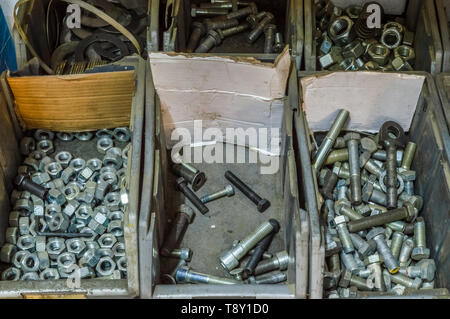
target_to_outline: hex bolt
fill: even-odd
[[[420,260],[429,258],[430,252],[430,251],[426,246],[426,236],[425,223],[423,218],[422,217],[418,217],[416,222],[414,226],[414,238],[415,246],[412,252],[411,257],[413,260],[419,261]]]
[[[350,236],[353,244],[362,258],[366,258],[368,256],[373,254],[376,250],[376,246],[372,246],[362,238],[358,235],[353,233]]]
[[[271,259],[273,258],[273,254],[266,252],[264,252],[262,256],[263,261],[264,260]],[[250,256],[252,256],[254,254],[255,250],[253,249],[248,252],[249,257]]]
[[[349,201],[345,200],[336,202],[336,212],[342,215],[347,217],[350,221],[356,220],[364,218],[363,216],[362,216],[357,212],[351,208],[351,205]]]
[[[206,177],[204,173],[197,170],[195,171],[197,172],[192,172],[192,171],[181,164],[174,164],[172,167],[173,172],[178,176],[184,178],[187,182],[191,184],[193,191],[197,191],[203,186],[206,181]]]
[[[416,208],[409,203],[405,202],[403,207],[397,209],[391,210],[385,213],[380,214],[362,218],[357,220],[350,221],[347,225],[349,232],[357,232],[373,227],[381,226],[386,224],[404,219],[409,222],[413,221],[416,217],[418,212]]]
[[[335,163],[337,162],[341,162],[348,161],[348,150],[347,148],[343,149],[345,148],[331,151],[326,159],[324,164],[326,165],[330,165]]]
[[[404,241],[399,255],[399,259],[400,267],[405,267],[409,265],[411,261],[411,254],[414,247],[414,243],[413,239],[409,238]]]
[[[205,26],[202,23],[195,21],[191,23],[193,28],[186,50],[188,53],[192,53],[197,47],[201,37],[205,34],[206,30]]]
[[[341,265],[340,261],[339,254],[333,254],[335,255],[331,255],[328,259],[328,267],[329,271],[339,276],[340,276],[341,272]]]
[[[387,121],[381,126],[379,133],[379,139],[386,149],[386,164],[387,208],[390,209],[394,209],[398,206],[397,199],[398,194],[397,193],[397,165],[396,160],[397,152],[397,148],[403,148],[405,143],[405,136],[404,132],[402,128],[398,123],[391,121]]]
[[[268,13],[264,11],[263,11],[256,14],[252,14],[247,17],[246,20],[248,22],[252,29],[253,29],[257,26],[259,21]]]
[[[286,251],[282,251],[277,253],[276,253],[274,257],[273,258],[261,261],[254,270],[253,273],[254,275],[258,275],[269,272],[275,270],[286,270],[288,266],[289,261],[289,257],[287,252]]]
[[[413,160],[417,146],[417,144],[412,142],[408,142],[403,154],[403,158],[402,160],[401,167],[406,170],[410,170],[411,164]]]
[[[276,25],[272,24],[269,24],[264,27],[265,40],[264,49],[264,53],[272,53],[275,41],[275,33],[277,28]]]
[[[335,241],[335,240],[328,228],[326,232],[326,238],[325,236],[326,241],[325,250],[325,256],[327,257],[331,255],[335,254],[341,251],[342,250],[342,246],[340,242],[341,241]]]
[[[347,254],[343,252],[345,251],[341,251],[340,258],[346,269],[352,272],[352,274],[355,274],[360,270],[355,260],[355,258],[353,254],[351,253]]]
[[[211,30],[207,33],[207,37],[205,39],[195,51],[195,53],[205,53],[209,51],[212,47],[217,46],[220,44],[223,38],[223,33],[219,30]]]
[[[380,177],[383,172],[383,170],[376,164],[374,160],[370,159],[365,163],[364,167],[367,171],[377,176],[378,177]]]
[[[313,160],[313,165],[317,175],[318,174],[323,164],[334,144],[337,137],[340,133],[346,122],[349,116],[349,112],[347,110],[341,109],[338,114],[330,129],[322,142],[318,150],[315,154]]]
[[[186,267],[180,267],[176,272],[175,278],[176,282],[180,283],[215,284],[239,284],[240,282],[236,280],[232,279],[218,277],[193,271]]]
[[[190,261],[192,257],[193,252],[192,251],[190,248],[182,248],[178,249],[173,249],[167,257],[185,260],[186,261]]]
[[[404,238],[404,234],[398,231],[397,231],[393,233],[390,248],[393,256],[398,260],[400,255],[401,250]]]
[[[274,18],[273,14],[269,13],[266,13],[264,17],[262,19],[257,25],[250,33],[248,36],[247,41],[250,43],[254,43],[260,36],[264,31],[265,26],[272,22]]]
[[[248,29],[249,29],[250,25],[248,23],[244,22],[234,27],[227,29],[223,29],[222,32],[224,38],[227,37],[240,33]]]
[[[233,5],[234,4],[230,1],[231,2],[226,1],[228,2],[209,3],[201,3],[199,4],[200,8],[219,8],[232,9]]]
[[[408,266],[406,272],[408,277],[416,278],[418,277],[428,282],[432,281],[434,279],[436,268],[435,261],[432,259],[422,259],[414,266]]]
[[[343,137],[347,141],[347,145],[349,154],[350,177],[351,200],[352,204],[356,205],[360,204],[362,200],[361,189],[361,176],[360,169],[359,150],[358,148],[360,139],[360,135],[356,133],[348,133]]]
[[[264,252],[269,246],[272,241],[273,238],[276,233],[277,232],[273,231],[270,234],[265,237],[258,243],[254,249],[254,253],[249,259],[243,271],[244,278],[246,278],[250,277],[253,273],[256,267],[260,261]]]
[[[397,273],[399,269],[399,264],[397,260],[393,255],[385,240],[385,234],[384,236],[385,230],[381,227],[375,227],[367,234],[366,239],[369,240],[373,239],[377,245],[377,250],[379,254],[383,257],[385,267],[386,267],[391,274]]]
[[[180,205],[180,206],[174,222],[172,225],[171,231],[168,234],[167,238],[165,239],[163,247],[161,249],[161,255],[168,256],[173,249],[179,244],[189,224],[193,221],[195,214],[192,209],[188,206],[184,204]]]
[[[233,12],[228,13],[225,17],[227,19],[239,19],[247,16],[251,14],[256,14],[258,11],[256,4],[253,2],[252,2],[246,7]]]
[[[342,216],[337,216],[334,220],[335,226],[344,251],[345,253],[349,253],[354,251],[354,246],[347,227],[348,218],[345,216],[340,215]]]
[[[206,214],[209,210],[198,197],[194,192],[189,189],[185,180],[183,177],[179,177],[176,181],[176,185],[178,190],[181,191],[202,214]]]
[[[274,43],[273,48],[275,52],[281,52],[282,48],[283,50],[284,45],[282,33],[278,32],[277,31],[275,35],[275,39]]]
[[[205,27],[206,25],[206,30],[208,31],[214,29],[228,29],[239,25],[239,21],[237,19],[217,20],[205,19],[204,22]]]
[[[371,181],[370,183],[370,177],[369,180],[364,186],[362,190],[362,200],[367,203],[372,202],[378,204],[382,206],[386,206],[387,198],[386,194],[379,190],[375,189],[374,184],[373,185]]]
[[[214,200],[224,197],[228,196],[229,197],[234,195],[234,189],[231,185],[227,185],[224,189],[215,193],[203,196],[202,198],[201,196],[201,200],[203,203],[207,203]]]
[[[337,162],[337,164],[336,162],[332,171],[327,171],[327,173],[325,177],[325,183],[322,189],[322,192],[325,198],[329,199],[333,199],[333,191],[338,181],[338,177],[337,173],[339,172],[341,165],[341,163]]]
[[[230,171],[226,171],[225,174],[225,178],[228,180],[256,205],[259,212],[263,212],[270,206],[270,202],[266,199],[261,198],[258,194],[257,194],[241,180]]]
[[[266,236],[273,231],[278,233],[280,226],[277,220],[271,219],[265,222],[260,225],[251,233],[237,244],[235,247],[228,251],[223,252],[220,256],[219,259],[223,268],[227,269],[229,271],[237,267],[239,263],[239,260],[243,258],[254,246]]]
[[[372,156],[373,159],[376,160],[382,161],[386,161],[387,158],[385,150],[377,150]],[[401,166],[402,161],[404,152],[403,150],[397,150],[396,154],[396,158],[397,166]]]
[[[419,278],[411,279],[406,276],[402,274],[398,274],[392,275],[394,274],[388,274],[385,270],[386,275],[389,275],[391,281],[397,284],[404,286],[408,288],[417,289],[419,289],[422,284],[422,280]]]
[[[339,282],[339,286],[345,288],[349,287],[350,285],[356,287],[360,290],[365,291],[369,291],[373,290],[374,287],[372,282],[368,281],[365,279],[355,275],[350,271],[346,270],[341,277],[341,279]]]
[[[212,16],[227,15],[229,12],[229,10],[225,8],[200,8],[194,6],[194,4],[191,8],[191,15],[192,17],[205,16]]]
[[[36,196],[42,199],[44,199],[46,195],[48,190],[44,187],[31,181],[27,176],[23,174],[19,174],[15,179],[15,185],[20,189],[18,190],[23,190],[27,191]]]
[[[386,291],[386,287],[385,282],[383,276],[383,272],[381,268],[381,261],[379,255],[376,253],[367,257],[367,269],[371,270],[371,275],[368,277],[372,278],[374,285],[374,290],[379,291]]]
[[[286,281],[288,276],[284,273],[278,272],[268,274],[264,275],[255,277],[251,277],[248,279],[248,283],[253,284],[275,284]]]
[[[360,139],[361,148],[363,152],[360,157],[360,164],[361,168],[363,168],[371,157],[374,152],[378,149],[378,146],[376,142],[371,138],[367,137],[364,137]]]

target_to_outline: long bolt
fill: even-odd
[[[40,185],[35,183],[29,179],[26,175],[22,174],[19,174],[15,179],[15,183],[17,187],[18,185],[19,190],[25,190],[38,197],[42,199],[44,199],[47,193],[47,189]]]
[[[331,151],[326,159],[324,164],[327,165],[333,164],[337,162],[342,162],[347,161],[349,157],[347,148],[340,149]]]
[[[249,281],[250,284],[274,284],[286,281],[288,276],[284,273],[279,272],[275,272],[273,273],[255,277],[250,277],[248,281]]]
[[[394,274],[389,274],[391,281],[397,284],[399,284],[408,288],[417,289],[419,289],[422,283],[422,280],[419,278],[411,279],[406,276],[401,274],[397,274],[393,275]]]
[[[256,14],[252,14],[247,17],[246,21],[248,22],[252,29],[253,29],[257,26],[259,21],[268,13],[264,11],[263,11]]]
[[[250,26],[249,24],[245,22],[237,26],[227,29],[223,29],[222,32],[223,36],[226,37],[242,32],[248,29]]]
[[[186,50],[188,53],[192,53],[197,47],[201,37],[205,34],[206,30],[205,26],[202,23],[195,21],[192,24],[193,29],[187,46]]]
[[[346,122],[349,116],[349,111],[342,109],[339,113],[321,144],[313,159],[313,165],[317,175],[322,167],[322,166],[330,151],[334,144],[337,137],[340,133]]]
[[[184,204],[180,206],[171,230],[168,234],[167,238],[165,239],[163,247],[161,249],[161,254],[164,256],[168,256],[173,249],[179,244],[182,239],[182,237],[186,230],[188,226],[192,221],[195,215],[192,209],[188,206]]]
[[[212,29],[226,29],[234,27],[239,25],[239,21],[237,19],[221,20],[217,20],[205,19],[204,24],[206,27],[207,31],[211,30]]]
[[[264,31],[265,36],[264,53],[271,53],[274,51],[273,50],[275,39],[276,25],[272,24],[269,24],[265,26]]]
[[[289,261],[289,257],[286,251],[282,251],[277,253],[276,253],[274,257],[271,259],[261,261],[254,270],[254,275],[257,275],[269,272],[275,270],[286,270],[288,266]]]
[[[385,150],[378,150],[380,151],[376,151],[372,156],[373,159],[381,161],[386,161],[387,158]],[[403,156],[404,152],[403,150],[397,150],[396,157],[397,166],[401,166]]]
[[[347,254],[342,251],[341,250],[340,258],[346,269],[354,274],[358,272],[359,270],[359,268],[357,264],[356,263],[354,255],[351,253]]]
[[[190,190],[186,183],[185,179],[183,177],[179,177],[176,182],[178,190],[180,190],[188,199],[202,214],[206,214],[209,210],[198,197],[194,192]]]
[[[273,231],[279,232],[278,231],[280,227],[279,222],[274,219],[270,219],[269,221],[263,223],[255,230],[250,234],[242,240],[232,249],[221,254],[219,258],[222,266],[229,271],[237,267],[239,263],[239,260],[243,258],[254,246],[266,236]]]
[[[266,199],[261,198],[258,194],[257,194],[241,180],[230,171],[226,171],[225,174],[225,178],[228,180],[256,205],[259,212],[263,212],[270,206],[270,202]]]
[[[223,33],[219,30],[211,30],[207,33],[207,37],[205,39],[195,51],[197,53],[205,53],[209,51],[213,46],[218,46],[221,42],[223,38]]]
[[[212,5],[213,4],[224,3],[226,3],[234,0],[211,0]],[[251,3],[248,1],[238,1],[240,0],[236,1],[238,6],[247,6]]]
[[[396,155],[396,147],[392,145],[388,147],[387,152],[386,170],[387,174],[386,176],[387,196],[387,202],[386,204],[387,208],[396,208],[398,204],[397,203],[397,174],[395,157]]]
[[[409,265],[411,261],[411,254],[414,247],[414,243],[413,239],[409,238],[404,241],[399,255],[399,259],[400,267],[405,267]]]
[[[258,243],[254,249],[255,253],[251,256],[246,265],[243,272],[245,278],[247,278],[253,274],[255,269],[257,265],[260,261],[264,252],[269,246],[276,232],[272,232],[264,238]]]
[[[354,246],[357,250],[360,255],[364,258],[374,253],[376,249],[376,247],[374,250],[374,247],[369,245],[365,240],[358,235],[353,233],[350,236]]]
[[[349,232],[357,232],[373,227],[381,226],[389,223],[405,219],[408,221],[414,219],[417,214],[417,210],[409,203],[404,203],[404,207],[388,211],[388,212],[380,214],[362,218],[357,220],[350,221],[347,225]]]
[[[181,283],[185,283],[218,284],[239,284],[240,282],[236,280],[232,279],[218,277],[193,271],[186,267],[182,267],[177,270],[175,278],[177,282]]]
[[[250,33],[247,39],[249,43],[254,43],[264,31],[265,26],[272,22],[274,18],[273,14],[269,13],[266,13],[266,15],[264,17]]]
[[[231,2],[219,2],[217,3],[201,3],[199,4],[200,8],[217,8],[232,9],[233,5],[233,3]]]
[[[426,236],[425,223],[423,218],[419,217],[416,222],[414,226],[414,237],[415,247],[412,252],[411,257],[412,259],[417,261],[423,259],[425,259],[429,258],[430,252],[430,251],[426,246]]]
[[[252,3],[249,4],[249,6],[230,13],[226,15],[226,19],[239,19],[243,17],[247,16],[251,14],[256,14],[258,11],[256,4],[252,2]]]
[[[227,196],[229,197],[234,195],[234,189],[231,185],[227,185],[224,189],[215,193],[203,196],[202,198],[201,196],[201,200],[203,203],[207,203],[214,200]]]
[[[191,9],[191,15],[192,17],[205,16],[210,16],[227,15],[229,12],[229,10],[225,8],[200,8],[193,6]]]
[[[354,251],[354,246],[349,233],[346,222],[348,222],[348,218],[345,216],[339,216],[335,218],[336,229],[343,248],[344,253],[349,253]]]
[[[199,190],[204,184],[206,181],[206,177],[204,173],[197,170],[198,171],[194,173],[183,165],[181,164],[173,164],[172,169],[177,176],[182,177],[188,182],[192,185],[192,189],[195,191]]]
[[[360,168],[359,151],[358,147],[359,145],[360,135],[356,133],[347,133],[344,138],[346,139],[349,155],[350,174],[350,178],[351,200],[352,204],[356,205],[360,204],[362,200],[361,189],[361,177]]]
[[[404,234],[400,232],[396,231],[392,236],[392,239],[390,247],[392,254],[398,261],[400,254],[404,238]]]
[[[403,168],[406,170],[410,170],[411,164],[413,160],[415,153],[417,145],[416,144],[412,142],[408,142],[404,152],[402,161],[401,166]]]
[[[264,252],[262,256],[262,259],[271,259],[273,258],[273,254],[266,252]],[[236,247],[239,243],[238,239],[232,242],[232,248]],[[251,249],[248,253],[249,256],[251,256],[255,253],[255,249]]]
[[[385,240],[384,229],[381,227],[376,227],[371,230],[366,236],[367,240],[373,239],[377,245],[377,249],[378,253],[382,255],[384,262],[385,266],[391,274],[397,273],[399,269],[399,264],[396,258],[393,256],[391,251]]]

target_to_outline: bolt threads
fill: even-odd
[[[342,250],[340,257],[342,262],[347,270],[353,273],[354,273],[359,269],[354,257],[354,255],[350,253],[348,254],[347,254],[343,251]]]
[[[205,53],[209,51],[210,49],[216,45],[216,40],[213,36],[209,35],[205,38],[205,39],[195,51],[195,53]]]
[[[426,247],[426,236],[425,223],[423,219],[424,218],[418,217],[414,226],[414,240],[416,247]]]
[[[287,280],[287,276],[285,273],[277,272],[276,273],[264,275],[256,277],[252,280],[250,280],[251,283],[258,284],[274,284],[282,282]]]
[[[202,214],[206,214],[209,210],[198,197],[195,193],[188,188],[185,181],[177,184],[179,190],[181,191]]]
[[[345,253],[349,253],[354,251],[354,247],[348,230],[346,225],[344,224],[340,224],[336,226],[339,238],[341,241],[342,246]]]
[[[351,279],[350,280],[350,285],[357,287],[359,290],[366,291],[371,291],[373,286],[373,285],[367,283],[371,281],[369,281],[365,279],[358,276],[352,275]]]
[[[279,269],[279,263],[277,258],[275,257],[271,258],[273,259],[269,259],[261,261],[254,270],[252,274],[257,275],[269,272],[273,270],[275,270]]]
[[[227,16],[226,14],[226,19],[238,19],[247,16],[251,14],[255,14],[257,10],[255,5],[253,3],[253,7],[252,5],[249,6],[238,10],[230,13]]]
[[[265,34],[265,40],[264,49],[264,53],[272,53],[275,39],[275,34],[276,26],[270,24],[266,26],[264,30]]]
[[[235,280],[231,279],[218,277],[197,272],[192,271],[185,267],[182,267],[176,271],[176,281],[179,282],[192,283],[215,284],[238,284],[239,282]]]
[[[397,209],[391,210],[385,213],[371,216],[362,218],[358,220],[350,221],[347,225],[349,232],[357,232],[373,227],[381,226],[389,223],[401,220],[407,217],[408,213],[406,208],[402,207]]]
[[[400,251],[399,258],[400,266],[406,266],[410,263],[409,262],[413,248],[414,248],[414,242],[412,239],[408,239],[404,241]]]
[[[208,31],[212,29],[226,29],[234,27],[239,25],[239,21],[236,19],[232,19],[213,21],[208,19],[205,23],[207,26]]]
[[[203,196],[200,200],[204,203],[207,203],[214,200],[224,197],[228,196],[228,192],[230,192],[226,189],[219,191],[215,193]]]
[[[228,29],[223,29],[222,32],[223,36],[226,37],[242,32],[248,29],[251,26],[247,23],[243,23],[241,24],[236,26]]]
[[[397,181],[396,148],[393,146],[389,146],[387,150],[386,171],[386,175],[387,197],[387,208],[397,208],[397,185],[398,179]]]
[[[279,225],[277,221],[273,219],[272,219],[267,222],[264,223],[239,243],[238,246],[241,246],[245,252],[240,258],[242,257],[260,241],[271,232],[275,229],[274,224],[278,225],[279,229]]]
[[[403,168],[406,170],[409,170],[411,166],[412,161],[413,161],[417,145],[417,144],[409,141],[404,151],[401,166]]]
[[[249,43],[254,43],[260,36],[263,32],[266,25],[267,25],[273,20],[273,16],[268,14],[264,16],[264,17],[252,31],[248,36],[248,39],[247,39]]]
[[[195,27],[197,28],[194,28],[191,34],[186,50],[189,53],[193,52],[194,50],[197,46],[203,33],[201,28]]]
[[[360,214],[355,211],[350,207],[345,205],[343,205],[340,211],[341,215],[347,216],[350,220],[356,220],[364,218],[360,215]]]
[[[414,286],[414,281],[406,276],[401,274],[392,275],[391,273],[390,277],[392,281],[393,282],[400,285],[410,288],[413,288]]]
[[[374,239],[377,245],[377,249],[379,253],[383,256],[385,266],[391,274],[398,272],[399,268],[399,264],[397,260],[392,254],[392,253],[385,240],[384,241],[384,236],[376,236]]]
[[[392,255],[398,260],[401,250],[403,242],[404,236],[404,234],[400,232],[397,231],[393,234],[390,248],[391,248]]]
[[[254,254],[251,256],[244,269],[244,274],[248,277],[252,275],[257,265],[261,259],[264,252],[267,249],[271,242],[275,234],[274,230],[272,232],[260,241],[256,246],[254,250]]]
[[[351,239],[354,246],[358,251],[358,252],[367,247],[368,247],[368,243],[358,235],[353,233],[351,234],[350,235]]]
[[[228,13],[228,9],[224,8],[200,8],[192,7],[191,11],[191,15],[192,17],[203,16],[212,16],[227,15]]]
[[[340,149],[331,151],[325,161],[325,165],[328,165],[333,164],[337,162],[342,162],[347,161],[349,157],[347,148],[344,148]]]

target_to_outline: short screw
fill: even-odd
[[[190,261],[192,257],[193,252],[192,251],[190,248],[182,248],[178,249],[175,249],[170,252],[167,257],[168,257],[185,260],[186,261]]]
[[[228,180],[256,205],[259,212],[263,212],[270,206],[270,202],[266,199],[261,198],[261,197],[257,194],[241,180],[235,175],[230,171],[226,171],[225,174],[225,178]]]
[[[193,30],[190,37],[186,50],[188,53],[192,53],[195,49],[197,46],[199,42],[201,37],[205,34],[206,30],[205,26],[202,23],[195,21],[192,24]]]
[[[205,16],[212,16],[227,15],[229,12],[229,10],[225,8],[200,8],[194,6],[194,4],[191,8],[191,15],[192,17]]]
[[[411,254],[414,247],[414,243],[413,239],[409,238],[404,241],[399,255],[399,259],[400,267],[405,267],[409,265],[411,261]]]
[[[174,222],[161,250],[161,254],[164,256],[168,256],[175,247],[179,244],[182,239],[182,237],[186,230],[188,226],[193,220],[195,214],[192,209],[188,205],[182,204],[179,208],[179,210],[177,214]]]
[[[195,51],[197,53],[205,53],[209,51],[213,46],[218,46],[221,42],[223,38],[223,33],[219,30],[210,30],[207,34],[206,38]]]
[[[381,227],[374,228],[367,234],[366,239],[369,240],[373,239],[377,245],[377,249],[378,253],[382,255],[386,267],[391,274],[397,273],[399,269],[399,265],[397,259],[393,255],[385,240],[385,236],[384,234],[385,230]]]
[[[339,285],[341,287],[346,288],[350,286],[354,286],[363,291],[369,291],[373,290],[373,283],[353,274],[350,271],[346,270],[340,280]]]
[[[23,190],[27,191],[36,196],[42,199],[44,199],[47,193],[47,189],[42,186],[31,181],[28,177],[23,174],[19,174],[15,179],[15,183],[19,190]]]
[[[286,270],[288,266],[289,261],[289,257],[286,251],[283,251],[276,253],[274,257],[273,258],[261,261],[257,266],[254,271],[254,275],[257,275],[269,272],[275,270]]]
[[[392,254],[398,261],[400,254],[403,243],[404,238],[404,234],[400,232],[397,231],[393,233],[392,238],[391,246],[390,246]]]
[[[259,37],[263,32],[266,25],[273,21],[274,17],[273,14],[269,13],[265,13],[267,14],[262,19],[252,31],[248,36],[247,40],[248,40],[249,43],[254,43]]]
[[[265,39],[264,49],[264,53],[272,53],[275,40],[275,37],[276,25],[272,24],[267,24],[264,29]]]
[[[394,274],[389,274],[391,281],[397,284],[404,286],[408,288],[417,289],[419,289],[423,281],[419,278],[411,279],[404,275],[400,274],[392,275]]]
[[[240,259],[246,255],[250,249],[251,249],[260,241],[266,236],[273,231],[279,232],[278,231],[280,227],[279,222],[274,219],[270,219],[269,221],[263,223],[255,230],[250,234],[242,240],[232,249],[221,254],[219,258],[222,266],[229,271],[237,267]]]
[[[191,270],[187,267],[182,267],[177,270],[175,278],[177,282],[183,283],[191,283],[214,284],[239,284],[239,281],[233,279],[223,278],[197,272]]]
[[[234,189],[231,185],[227,185],[224,189],[215,193],[201,197],[201,201],[204,203],[207,203],[214,200],[227,196],[229,197],[234,195]]]
[[[313,165],[317,175],[334,144],[336,139],[340,133],[346,122],[349,116],[349,112],[347,110],[341,109],[339,113],[328,132],[320,146],[313,159]]]
[[[250,277],[247,281],[251,284],[274,284],[286,281],[288,276],[284,273],[279,272],[275,272],[273,273],[255,277]]]
[[[348,150],[347,148],[343,149],[339,149],[331,151],[326,159],[324,164],[326,165],[330,165],[335,163],[338,162],[343,162],[348,160]]]
[[[347,145],[349,154],[350,176],[351,196],[351,200],[352,204],[356,205],[360,204],[362,200],[361,191],[361,176],[360,169],[359,150],[358,148],[360,139],[360,135],[356,133],[348,133],[343,137],[347,141]]]
[[[181,178],[178,178],[176,182],[178,190],[180,190],[202,214],[206,214],[209,210],[198,197],[196,194],[189,189],[184,178],[180,177]]]
[[[422,217],[418,217],[416,222],[414,226],[414,237],[415,247],[412,252],[411,257],[412,259],[417,261],[420,260],[429,258],[430,252],[430,251],[426,246],[426,236],[425,223],[423,218]]]

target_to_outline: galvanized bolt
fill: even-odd
[[[251,14],[256,14],[258,11],[256,4],[253,2],[251,2],[248,7],[243,8],[233,12],[229,13],[226,15],[226,19],[239,19],[243,17],[247,16]]]
[[[201,197],[201,201],[204,203],[207,203],[216,199],[218,199],[227,196],[229,197],[234,195],[234,189],[231,185],[227,185],[224,189],[215,193]]]
[[[347,145],[349,154],[350,177],[351,200],[352,204],[356,205],[360,204],[362,200],[361,195],[361,176],[360,169],[359,150],[358,148],[360,139],[360,135],[356,133],[348,133],[343,137],[347,141]]]
[[[400,232],[396,231],[397,232],[394,232],[392,236],[392,240],[390,248],[393,256],[398,260],[400,255],[401,250],[403,243],[404,238],[404,234]]]
[[[191,283],[214,284],[239,284],[239,281],[233,279],[223,278],[197,272],[191,270],[187,267],[181,267],[176,271],[175,280],[179,283]]]
[[[426,246],[426,236],[425,223],[423,218],[422,217],[418,217],[416,222],[414,226],[414,237],[415,247],[412,252],[411,257],[412,259],[417,261],[420,260],[429,258],[430,252],[430,251]]]
[[[321,144],[320,147],[314,156],[313,161],[313,165],[316,172],[318,174],[323,164],[334,144],[337,137],[340,133],[346,122],[349,116],[349,112],[347,110],[341,109],[339,113]]]
[[[226,171],[225,174],[225,178],[228,180],[256,205],[259,212],[263,212],[270,206],[270,202],[266,199],[261,198],[258,194],[257,194],[248,186],[246,184],[230,171]]]
[[[379,190],[375,189],[374,183],[370,182],[371,178],[369,176],[369,181],[365,184],[362,190],[362,200],[367,203],[372,202],[386,207],[386,203],[387,199],[386,194]]]
[[[23,174],[19,174],[15,179],[15,185],[20,189],[18,190],[23,190],[27,191],[36,196],[42,199],[44,199],[47,193],[47,189],[42,186],[31,181],[29,177],[28,177]]]
[[[421,259],[415,266],[411,266],[407,267],[406,272],[406,276],[414,278],[418,277],[428,282],[433,280],[435,275],[436,268],[435,261],[432,259]]]
[[[353,275],[351,271],[346,270],[341,277],[339,284],[340,287],[346,288],[350,286],[354,286],[363,291],[369,291],[373,290],[374,287],[373,282],[367,280],[363,278]]]
[[[325,246],[325,256],[327,257],[331,255],[333,255],[340,252],[342,248],[342,246],[339,240],[337,241],[335,240],[333,235],[331,234],[330,229],[327,229],[325,236],[326,241]]]
[[[193,28],[186,50],[188,53],[192,53],[197,47],[201,37],[205,34],[206,30],[205,26],[202,23],[195,21],[191,23]]]
[[[193,190],[196,191],[200,189],[204,184],[206,181],[206,177],[204,173],[199,171],[198,170],[194,168],[195,172],[188,168],[184,165],[180,164],[174,164],[172,167],[173,172],[178,176],[183,177],[187,182],[191,184]]]
[[[195,51],[197,53],[205,53],[209,51],[213,46],[218,46],[221,42],[223,38],[223,33],[219,30],[210,30],[207,34],[206,38]]]
[[[404,241],[400,252],[399,259],[400,267],[405,267],[409,265],[411,261],[411,254],[414,247],[414,241],[410,238],[409,238]]]
[[[206,214],[209,210],[198,197],[196,194],[189,189],[184,178],[182,177],[181,177],[177,179],[176,183],[178,190],[180,190],[191,202],[202,214]]]
[[[419,289],[423,281],[419,278],[411,279],[404,275],[400,274],[395,274],[397,275],[390,274],[385,271],[384,273],[390,277],[391,281],[397,284],[404,286],[408,288],[417,289]]]
[[[195,5],[194,4],[191,8],[191,15],[192,17],[205,16],[210,16],[227,15],[229,12],[229,10],[225,8],[201,8],[195,7]]]
[[[275,35],[275,40],[273,48],[275,52],[281,52],[284,46],[283,37],[281,33],[279,32],[278,31]]]
[[[270,219],[269,221],[263,223],[255,230],[237,244],[237,246],[228,251],[224,251],[219,258],[222,266],[229,271],[237,267],[240,259],[246,255],[250,249],[251,249],[260,241],[266,236],[273,231],[278,231],[280,227],[278,222],[274,219]]]
[[[359,270],[359,268],[355,260],[354,255],[350,253],[348,254],[344,253],[344,251],[341,251],[340,258],[346,269],[352,272],[352,274],[356,274]]]
[[[389,272],[393,274],[397,273],[399,269],[399,264],[396,258],[392,254],[391,250],[387,245],[385,239],[385,234],[384,236],[385,230],[381,227],[374,228],[367,234],[366,239],[369,240],[373,239],[377,245],[377,249],[378,253],[382,255],[385,265]]]
[[[273,273],[255,277],[250,277],[247,281],[251,284],[274,284],[282,282],[287,280],[287,275],[284,273],[279,272],[275,272]]]
[[[264,31],[265,26],[272,22],[274,18],[273,14],[269,13],[266,13],[264,17],[262,19],[253,30],[249,34],[247,39],[249,43],[254,43]]]
[[[168,257],[185,260],[186,261],[190,261],[192,257],[193,252],[192,251],[190,248],[182,248],[178,249],[175,249],[170,252],[167,257]]]
[[[334,220],[338,234],[340,240],[343,248],[344,253],[349,253],[354,251],[354,247],[348,230],[347,227],[348,218],[345,216],[337,216]]]
[[[232,35],[237,34],[246,30],[251,26],[249,24],[245,22],[234,27],[227,29],[225,29],[221,30],[224,37],[224,38]]]
[[[376,250],[376,246],[372,246],[362,238],[358,235],[353,233],[350,236],[354,246],[355,247],[362,258],[366,258],[368,256],[373,254]]]
[[[338,200],[335,205],[336,213],[345,216],[350,220],[357,220],[362,218],[364,217],[351,208],[351,203],[347,200]]]
[[[408,142],[403,154],[403,158],[402,160],[401,167],[406,170],[410,170],[411,164],[413,160],[417,146],[417,144],[412,142]]]
[[[381,261],[379,255],[376,253],[367,257],[367,268],[372,272],[371,276],[368,276],[373,280],[374,286],[374,290],[379,291],[386,291],[386,287],[385,282],[383,277],[383,273],[381,267]]]
[[[289,261],[289,257],[287,252],[286,251],[282,251],[277,253],[276,253],[274,257],[270,259],[261,261],[257,266],[254,271],[254,275],[257,275],[269,272],[275,270],[286,270],[288,266]]]
[[[249,259],[244,269],[243,274],[245,278],[249,277],[253,274],[255,269],[262,257],[262,255],[267,248],[268,248],[271,243],[273,238],[276,233],[277,232],[273,231],[270,234],[265,237],[258,243],[254,249],[254,253]]]
[[[386,152],[385,150],[377,150],[372,156],[373,159],[376,160],[382,161],[386,161],[387,157]],[[397,150],[396,155],[396,160],[397,166],[401,166],[403,156],[404,152],[403,150]]]
[[[166,239],[165,239],[163,247],[161,249],[161,254],[164,256],[168,256],[179,243],[182,239],[182,237],[186,230],[189,224],[192,223],[195,214],[192,209],[188,205],[182,204],[179,208],[179,210],[176,216],[175,220],[169,233]]]
[[[238,25],[239,25],[239,21],[237,19],[217,20],[205,19],[204,22],[205,28],[206,26],[206,31],[209,31],[213,29],[226,29],[234,27]]]
[[[380,177],[383,172],[383,170],[376,164],[374,160],[370,159],[364,164],[366,165],[362,166],[369,172],[377,176],[378,177]]]
[[[275,40],[275,33],[277,28],[276,25],[272,24],[267,24],[264,28],[265,40],[264,49],[264,53],[272,53]]]

